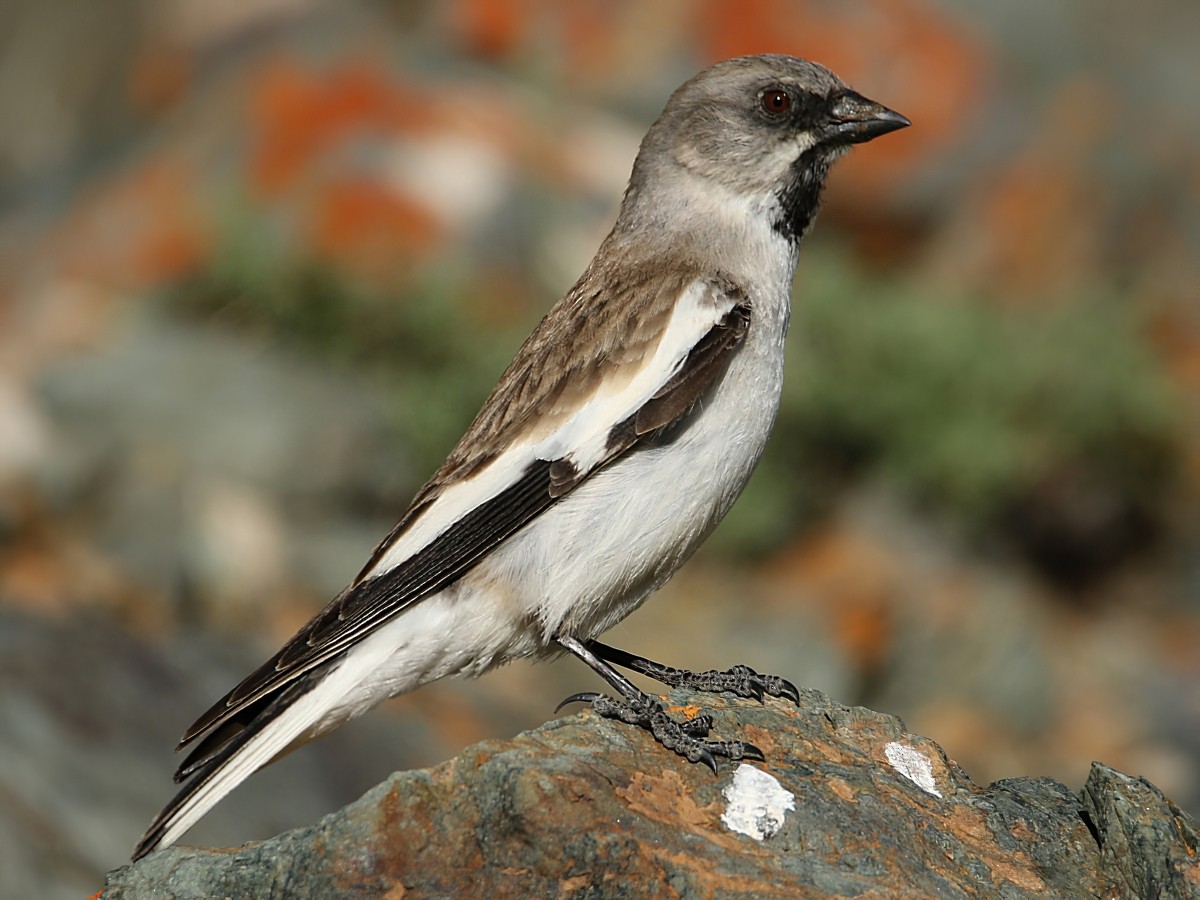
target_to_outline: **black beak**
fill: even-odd
[[[853,144],[866,142],[888,133],[911,125],[910,119],[853,91],[846,91],[839,96],[833,104],[827,129],[828,140],[834,143]]]

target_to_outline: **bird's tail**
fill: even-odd
[[[335,665],[314,670],[247,709],[244,714],[207,735],[176,773],[176,781],[187,780],[186,784],[156,817],[137,844],[131,857],[135,861],[154,851],[171,845],[225,796],[256,771],[299,745],[328,730],[332,726],[331,715],[339,706],[353,680],[354,673],[342,671],[345,666]]]

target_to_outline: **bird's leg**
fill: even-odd
[[[716,756],[732,759],[764,759],[760,750],[748,742],[707,740],[706,736],[711,726],[711,717],[704,715],[682,722],[672,719],[658,699],[644,692],[597,655],[589,646],[595,642],[582,642],[570,636],[558,636],[556,642],[588,665],[620,695],[620,700],[594,692],[577,693],[563,701],[558,709],[571,702],[589,702],[599,715],[645,728],[660,744],[692,762],[703,762],[716,773]]]
[[[672,687],[683,687],[706,692],[729,692],[741,697],[762,701],[764,695],[780,697],[799,704],[799,690],[787,679],[774,675],[763,675],[744,665],[738,665],[724,671],[712,670],[698,673],[670,667],[607,645],[595,640],[589,640],[584,644],[595,656],[602,660],[642,674]]]

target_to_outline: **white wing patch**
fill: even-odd
[[[379,559],[364,578],[374,577],[389,571],[424,548],[466,514],[513,485],[534,460],[569,460],[581,474],[589,471],[604,459],[610,430],[636,412],[678,373],[693,347],[734,307],[736,300],[706,279],[697,279],[682,291],[655,350],[631,377],[623,371],[604,381],[579,409],[550,434],[536,442],[514,443],[475,475],[447,487]]]
[[[567,459],[581,472],[588,472],[604,458],[611,429],[634,414],[677,374],[692,349],[733,307],[735,301],[723,292],[715,291],[708,280],[698,280],[691,283],[680,296],[653,355],[633,376],[619,384],[604,382],[582,407],[558,429],[534,447],[536,458],[549,461]]]

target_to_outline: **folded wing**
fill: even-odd
[[[727,277],[693,277],[640,304],[621,297],[612,305],[627,312],[614,341],[611,327],[590,335],[588,319],[576,310],[597,299],[586,295],[587,275],[535,330],[447,463],[422,490],[396,529],[382,542],[359,577],[277,653],[201,716],[182,737],[180,748],[201,739],[176,773],[176,780],[205,781],[234,758],[239,748],[309,687],[317,670],[405,609],[460,579],[490,550],[567,495],[591,475],[680,421],[718,378],[750,326],[750,301]],[[190,784],[157,819],[138,850],[145,853],[172,821],[172,810],[187,800]],[[566,359],[588,358],[592,365],[564,364],[555,378],[544,378],[546,355],[562,351],[561,341],[574,344]]]

